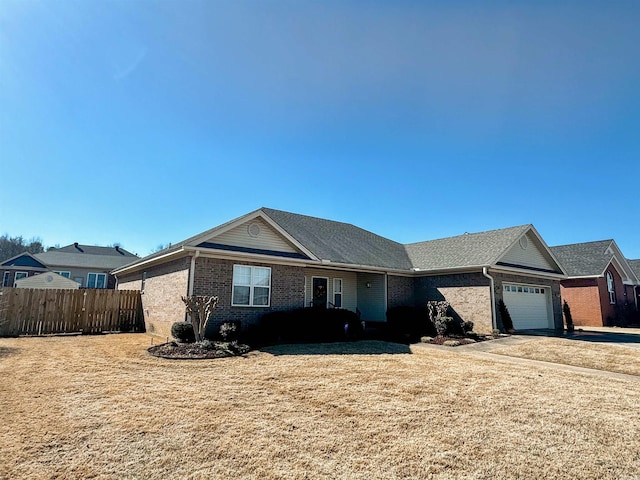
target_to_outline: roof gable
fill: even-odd
[[[18,255],[4,261],[0,266],[5,267],[21,267],[42,268],[46,269],[48,267],[40,261],[33,255],[27,252],[23,253]]]
[[[17,288],[28,288],[51,289],[77,289],[81,286],[76,282],[53,272],[46,272],[41,274],[28,277],[18,280],[15,283]]]
[[[551,251],[559,260],[565,268],[570,277],[602,277],[610,264],[614,261],[614,265],[623,279],[628,283],[635,282],[637,279],[632,267],[629,264],[613,239],[598,241],[581,243],[551,247]]]
[[[192,246],[242,252],[247,253],[253,253],[292,258],[309,258],[293,242],[280,232],[267,220],[262,216],[253,216],[245,221],[224,230],[216,232],[206,238],[200,237],[203,241]]]
[[[415,268],[421,270],[443,270],[470,267],[479,267],[490,266],[496,263],[501,256],[524,234],[529,230],[530,224],[509,228],[457,236],[406,245],[407,251]]]
[[[505,266],[559,274],[563,273],[562,266],[554,258],[548,247],[532,227],[518,238],[514,243],[499,259],[496,264]]]

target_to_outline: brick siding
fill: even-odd
[[[272,311],[299,308],[304,306],[304,272],[302,267],[269,264],[244,261],[233,261],[220,259],[199,257],[196,262],[194,285],[194,295],[217,295],[219,299],[218,305],[213,314],[213,318],[207,334],[215,333],[221,324],[227,321],[240,321],[242,329],[252,324],[256,323],[263,314]],[[232,294],[233,264],[252,266],[262,266],[271,268],[271,280],[270,307],[238,307],[231,306]]]
[[[569,279],[561,281],[561,294],[563,301],[567,301],[570,307],[573,321],[575,326],[603,326],[602,310],[600,304],[600,291],[597,279],[593,278],[585,279]]]
[[[480,273],[465,273],[448,275],[426,276],[415,279],[415,297],[417,305],[422,306],[429,300],[446,301],[450,303],[453,315],[463,320],[474,322],[474,331],[481,333],[489,333],[493,330],[492,318],[490,284],[489,280]]]
[[[146,275],[145,288],[141,295],[146,329],[147,332],[164,337],[171,337],[171,327],[174,322],[184,321],[186,317],[184,304],[181,300],[181,296],[187,295],[190,263],[190,256],[146,269]],[[134,274],[119,277],[118,290],[140,290],[143,272],[138,272]]]
[[[409,277],[395,276],[389,275],[387,278],[387,307],[388,309],[399,306],[415,305],[415,291],[414,278]]]
[[[616,304],[611,304],[610,301],[606,276],[602,277],[581,279],[568,279],[562,281],[562,298],[567,301],[571,309],[572,317],[576,326],[609,326],[615,324],[621,308],[628,304],[634,304],[634,297],[629,292],[633,290],[626,287],[614,266],[610,264],[606,269],[613,275],[616,298]]]

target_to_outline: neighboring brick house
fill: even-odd
[[[566,269],[569,277],[561,282],[562,297],[570,306],[574,323],[578,326],[602,326],[625,325],[637,309],[636,287],[640,282],[637,275],[613,239],[551,247],[552,251]]]
[[[106,247],[75,244],[59,248],[53,248],[45,252],[37,254],[23,253],[0,263],[0,277],[2,281],[1,287],[15,287],[18,280],[47,272],[53,272],[78,283],[80,287],[89,288],[115,288],[115,277],[109,274],[111,270],[137,260],[139,257],[119,247]]]
[[[636,307],[637,311],[640,311],[640,259],[631,260],[627,258],[627,261],[634,273],[636,277],[639,281],[635,288],[635,295]]]
[[[118,279],[118,289],[141,289],[147,331],[164,336],[169,336],[172,323],[186,319],[181,295],[216,295],[220,298],[212,323],[239,319],[244,327],[256,321],[266,312],[315,305],[332,308],[344,308],[359,313],[366,322],[385,322],[387,308],[400,305],[424,305],[427,300],[446,299],[460,318],[475,321],[477,331],[489,331],[502,325],[496,314],[498,300],[503,299],[511,310],[516,328],[561,328],[560,280],[567,276],[534,228],[529,225],[408,245],[404,245],[349,224],[266,208],[262,208],[174,245],[112,272]]]

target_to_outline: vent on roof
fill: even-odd
[[[84,251],[81,247],[80,249],[78,242],[74,242],[74,247],[81,252],[85,252]]]

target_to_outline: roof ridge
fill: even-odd
[[[328,222],[336,224],[345,225],[376,236],[397,244],[398,245],[403,246],[404,244],[395,240],[389,238],[380,234],[364,228],[349,222],[345,222],[337,220],[328,219],[326,218],[292,212],[266,207],[261,207],[260,210],[262,210],[265,214],[269,215],[268,211],[276,212],[294,216],[307,218],[324,222]],[[274,222],[278,223],[276,219],[270,217]],[[281,228],[285,228],[282,225]]]
[[[616,240],[612,239],[604,239],[600,240],[597,240],[585,242],[579,242],[568,244],[550,246],[550,248],[567,247],[575,246],[580,245],[592,245],[600,243],[610,242],[614,242]]]
[[[471,237],[479,235],[497,232],[511,230],[529,228],[534,226],[531,224],[524,224],[520,225],[509,227],[495,229],[478,232],[468,233],[446,237],[443,237],[434,239],[415,242],[404,244],[405,246],[409,246],[413,245],[422,244],[430,242],[449,240],[457,238]]]

